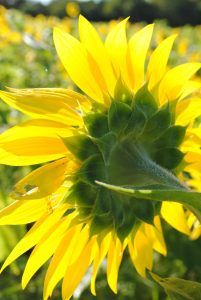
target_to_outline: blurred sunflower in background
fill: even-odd
[[[166,256],[166,249],[160,221],[161,217],[178,230],[187,235],[197,237],[201,233],[199,222],[201,212],[200,196],[201,156],[201,129],[199,120],[201,105],[198,91],[201,86],[200,82],[190,79],[201,67],[200,63],[185,63],[171,69],[167,69],[167,63],[176,35],[171,35],[159,44],[147,60],[147,56],[154,26],[150,24],[137,32],[128,40],[126,34],[127,18],[116,25],[107,36],[104,45],[95,29],[84,17],[80,15],[79,22],[80,41],[58,28],[54,29],[54,41],[58,55],[72,80],[85,95],[71,90],[61,88],[15,89],[0,92],[0,98],[9,105],[33,118],[2,133],[0,137],[0,163],[15,166],[43,164],[17,183],[11,195],[15,201],[0,212],[0,224],[25,224],[35,222],[33,226],[15,247],[3,265],[2,270],[26,251],[33,248],[25,268],[22,279],[23,289],[42,265],[51,258],[44,282],[44,299],[48,300],[56,285],[62,280],[62,298],[66,300],[70,298],[90,265],[92,265],[91,292],[95,295],[95,282],[99,267],[107,256],[107,281],[112,290],[116,294],[118,272],[125,249],[128,248],[133,265],[142,277],[146,277],[146,270],[152,270],[154,250]]]

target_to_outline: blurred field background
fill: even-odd
[[[176,65],[183,62],[191,61],[201,61],[201,20],[201,0],[176,0],[172,1],[164,0],[129,0],[125,1],[117,0],[70,2],[66,0],[48,0],[42,2],[21,0],[0,0],[0,88],[4,90],[6,86],[18,88],[35,87],[63,87],[74,88],[72,84],[58,59],[52,40],[52,27],[57,26],[78,37],[77,26],[77,18],[80,12],[93,22],[103,39],[119,18],[131,16],[128,31],[128,35],[138,30],[146,24],[154,21],[156,24],[150,52],[154,49],[158,42],[173,33],[179,33],[169,60],[170,65]],[[164,224],[164,233],[168,249],[168,256],[164,258],[158,255],[155,256],[155,264],[154,271],[164,277],[172,276],[201,282],[201,240],[191,241],[186,236],[182,235]],[[97,300],[168,300],[163,290],[148,279],[144,281],[136,273],[128,257],[125,255],[120,271],[119,280],[119,292],[116,296],[109,290],[105,278],[105,266],[103,265],[97,280]],[[29,253],[3,272],[0,278],[0,300],[17,300],[42,299],[42,293],[44,274],[44,267],[33,279],[26,290],[22,292],[20,281],[25,264]],[[31,168],[0,166],[0,208],[4,207],[10,200],[8,196],[15,182],[29,172]],[[26,226],[1,226],[0,231],[0,260],[1,264],[14,246],[27,230]],[[23,115],[0,102],[0,132],[26,119]],[[74,299],[89,300],[95,299],[88,290],[89,276],[88,273],[74,295]],[[51,299],[56,300],[61,299],[59,287]],[[201,73],[196,75],[201,79]]]

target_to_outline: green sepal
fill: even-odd
[[[154,144],[156,148],[174,147],[178,147],[182,142],[184,138],[186,131],[186,127],[185,127],[177,125],[176,126],[172,126],[167,129],[157,140],[155,140]]]
[[[123,223],[119,226],[116,227],[115,230],[119,239],[120,239],[122,243],[124,242],[125,238],[129,235],[133,228],[136,220],[134,213],[132,216],[129,214],[125,216]]]
[[[97,189],[88,184],[85,183],[85,182],[78,180],[77,182],[73,184],[69,191],[69,194],[66,199],[67,202],[73,204],[77,204],[82,207],[89,207],[93,205],[94,203],[97,191],[96,191]]]
[[[155,216],[160,215],[161,208],[162,206],[162,202],[155,202],[154,204],[154,208]]]
[[[96,155],[96,154],[91,156],[85,161],[84,161],[79,171],[76,173],[79,178],[80,179],[86,183],[93,185],[94,185],[95,180],[96,180],[99,178],[105,178],[105,168],[104,163],[102,159],[100,154]]]
[[[130,233],[130,238],[133,244],[137,231],[138,233],[138,230],[140,227],[142,223],[139,219],[136,219],[133,227]]]
[[[90,228],[90,235],[92,236],[101,232],[113,226],[113,217],[111,213],[112,209],[111,208],[111,198],[110,196],[111,192],[102,188],[99,188],[95,201],[92,212],[91,211],[92,219],[92,220]]]
[[[103,157],[105,164],[107,165],[108,160],[109,161],[112,150],[112,149],[116,144],[117,139],[116,135],[112,132],[110,132],[106,134],[105,135],[98,139],[93,139],[95,144],[96,144],[100,151]]]
[[[143,138],[148,139],[154,140],[158,138],[165,130],[167,130],[171,123],[171,114],[168,108],[165,108],[158,111],[148,120],[145,128],[143,134]]]
[[[82,161],[86,159],[90,156],[96,153],[98,153],[98,149],[97,147],[87,135],[81,134],[82,135],[78,135],[65,138],[62,138],[62,140],[70,152],[77,158]]]
[[[114,91],[114,99],[130,104],[132,102],[133,96],[129,89],[126,87],[121,78],[120,77],[117,81]]]
[[[158,284],[162,286],[171,300],[200,300],[201,298],[201,283],[200,283],[193,281],[175,278],[162,278],[157,275],[150,272],[150,273],[152,277]]]
[[[94,216],[97,215],[104,215],[111,211],[112,210],[111,203],[111,198],[110,196],[111,192],[103,188],[99,188],[99,190],[97,192],[94,205],[93,208],[92,213]]]
[[[90,229],[90,237],[91,237],[104,231],[109,231],[113,226],[113,218],[110,212],[105,215],[99,216],[98,215],[94,216],[91,222]]]
[[[153,222],[155,214],[154,204],[153,202],[146,199],[142,199],[142,198],[140,199],[135,199],[134,203],[132,203],[133,207],[133,211],[136,217],[140,220],[145,222],[149,224],[153,224]]]
[[[79,212],[79,216],[78,218],[80,222],[84,221],[92,219],[91,218],[91,214],[92,208],[90,207],[78,207]]]
[[[170,170],[174,169],[182,162],[184,155],[179,149],[175,148],[163,148],[154,153],[153,158],[156,162],[156,163],[165,168]]]
[[[109,130],[108,126],[108,122],[107,115],[106,115],[102,113],[92,113],[94,114],[89,114],[84,117],[84,121],[87,128],[89,132],[92,137],[100,137],[106,134]]]
[[[115,202],[113,208],[114,222],[115,230],[119,239],[123,242],[124,240],[129,234],[131,232],[136,221],[135,214],[134,215],[133,205],[130,204],[129,197],[125,197],[128,199],[126,200],[122,200],[121,198],[126,196],[120,195],[116,195],[116,198],[115,196],[113,197]]]
[[[141,109],[136,105],[133,109],[129,120],[128,121],[127,127],[125,128],[124,133],[125,135],[129,135],[133,137],[133,138],[137,138],[141,135],[143,131],[147,120],[145,115]]]
[[[113,101],[109,109],[108,116],[108,121],[109,129],[117,134],[119,134],[124,130],[128,123],[128,121],[131,115],[132,111],[129,105],[126,104],[120,101]]]
[[[156,201],[171,201],[180,203],[184,205],[196,215],[200,222],[201,220],[201,193],[199,192],[192,191],[188,189],[185,192],[184,188],[183,190],[175,189],[170,190],[170,189],[165,190],[165,189],[161,190],[159,189],[155,190],[147,189],[142,189],[126,188],[109,184],[102,182],[96,181],[96,183],[110,190],[115,191],[122,194],[133,197],[135,202],[135,198],[139,198],[151,200]]]
[[[158,106],[154,98],[150,92],[149,92],[147,87],[145,84],[136,94],[132,104],[133,107],[137,106],[144,114],[148,120],[158,109]]]

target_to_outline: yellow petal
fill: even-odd
[[[52,213],[52,214],[48,215],[48,213],[47,213],[37,221],[29,231],[18,243],[8,257],[4,263],[1,269],[1,271],[4,269],[21,255],[38,243],[41,238],[42,234],[43,235],[58,221],[65,212],[68,206],[64,205],[62,206],[61,206]]]
[[[201,103],[200,98],[191,98],[193,99],[186,100],[179,103],[178,103],[176,111],[176,124],[179,125],[187,125],[193,121],[199,116],[200,116],[201,108]]]
[[[25,268],[24,271],[22,278],[22,285],[23,289],[24,289],[30,280],[31,278],[36,272],[52,255],[55,251],[62,239],[71,221],[75,216],[75,213],[71,213],[66,217],[60,220],[51,227],[42,237],[32,252],[29,258]]]
[[[198,138],[193,140],[195,141],[199,144],[201,145],[201,127],[197,128],[188,128],[187,132],[190,134],[190,138],[191,137]]]
[[[107,37],[105,42],[105,46],[109,54],[116,76],[118,79],[120,78],[126,86],[131,88],[131,85],[128,74],[127,61],[128,48],[127,44],[126,29],[128,18],[126,18],[113,28],[109,33]]]
[[[185,156],[185,161],[188,162],[195,163],[200,161],[201,151],[201,140],[197,137],[196,137],[192,134],[189,138],[184,141],[181,147],[181,151],[182,151],[187,154]]]
[[[40,89],[34,88],[36,89],[10,89],[11,92],[0,91],[0,95],[1,99],[11,106],[18,110],[35,118],[39,118],[51,120],[63,123],[67,125],[82,125],[83,123],[82,119],[77,110],[79,103],[84,106],[88,105],[87,98],[75,92],[65,89]]]
[[[47,196],[53,193],[62,185],[66,178],[67,174],[71,174],[71,172],[75,171],[75,165],[73,162],[69,161],[65,158],[50,163],[35,170],[30,173],[16,184],[13,192],[11,193],[11,197],[15,199],[19,199],[26,200],[42,198]]]
[[[33,120],[24,123],[20,125],[10,128],[0,135],[0,163],[4,164],[21,166],[26,165],[36,164],[58,159],[65,156],[69,152],[65,146],[59,136],[71,136],[73,131],[72,129],[68,128],[63,128],[64,125],[56,122],[45,120]]]
[[[94,296],[96,295],[95,286],[96,277],[98,272],[98,270],[100,266],[108,251],[111,240],[111,233],[110,233],[106,235],[101,242],[101,243],[94,259],[93,266],[93,270],[91,280],[91,292]]]
[[[47,271],[45,279],[44,288],[44,300],[48,299],[51,295],[54,288],[57,284],[64,276],[67,268],[69,264],[73,264],[77,259],[85,246],[89,236],[88,227],[86,226],[82,231],[82,224],[71,227],[69,230],[68,230],[58,247],[52,259]]]
[[[129,70],[130,74],[130,78],[132,86],[135,92],[143,85],[144,81],[144,69],[145,61],[147,53],[151,39],[153,31],[153,24],[152,24],[145,27],[132,36],[132,37],[129,42],[129,54],[130,60],[129,64],[130,68]]]
[[[68,267],[65,274],[62,286],[62,299],[67,300],[69,300],[78,285],[82,279],[88,268],[94,256],[95,251],[93,251],[96,246],[94,237],[92,238],[83,249],[80,255],[75,262]]]
[[[108,254],[107,259],[108,257],[107,268],[107,280],[110,287],[114,293],[117,293],[117,283],[118,273],[119,269],[123,254],[123,246],[121,242],[117,237],[113,237],[110,242],[109,251],[108,249]]]
[[[194,151],[188,152],[185,156],[185,161],[188,163],[195,163],[199,161],[201,161],[201,150],[199,149],[195,149]],[[188,148],[184,148],[186,149],[187,152],[188,150]],[[191,148],[190,148],[191,150],[193,149]]]
[[[177,99],[181,94],[185,88],[185,85],[189,86],[188,80],[200,69],[201,65],[200,63],[186,63],[175,67],[171,69],[166,73],[159,86],[158,97],[160,101],[161,105],[162,104],[167,101]]]
[[[151,270],[152,266],[152,255],[153,253],[150,241],[148,240],[142,230],[143,229],[138,229],[134,239],[134,243],[133,244],[130,240],[128,244],[130,255],[133,263],[137,271],[141,276],[145,278],[146,276],[146,270],[147,268]]]
[[[46,212],[47,212],[47,200],[45,199],[38,199],[40,200],[30,201],[16,201],[0,211],[0,225],[11,225],[24,224],[31,223],[37,220]]]
[[[111,62],[108,54],[98,34],[95,29],[87,19],[80,15],[79,20],[79,29],[80,37],[82,44],[84,44],[87,50],[92,57],[95,62],[98,69],[96,73],[94,76],[96,79],[102,90],[105,94],[112,95],[113,97],[116,80],[112,69],[112,67]],[[91,70],[92,72],[95,70]]]
[[[18,93],[22,95],[28,95],[37,93],[38,94],[44,95],[45,98],[48,102],[47,96],[49,95],[52,100],[53,101],[55,106],[55,101],[53,100],[55,97],[60,104],[64,103],[64,106],[67,105],[74,109],[79,109],[81,104],[82,109],[88,111],[91,109],[91,104],[90,99],[89,99],[85,96],[73,90],[62,88],[34,88],[22,89],[18,89],[7,87],[8,90],[14,93]],[[50,102],[50,104],[53,103],[53,102]]]
[[[197,220],[195,215],[194,214],[190,212],[188,217],[187,221],[189,228],[192,228],[193,225],[196,221]]]
[[[198,239],[201,235],[201,226],[198,222],[195,227],[193,229],[190,235],[190,239],[193,240],[194,240]]]
[[[65,32],[58,28],[55,28],[53,36],[56,49],[59,56],[61,60],[69,75],[76,85],[88,95],[93,99],[99,102],[104,102],[104,98],[99,86],[96,82],[95,78],[93,77],[87,55],[87,51],[81,43],[69,34]]]
[[[147,224],[144,225],[144,231],[148,240],[151,242],[152,246],[152,248],[163,255],[166,255],[167,253],[166,245],[163,236],[163,234],[161,226],[160,219],[158,216],[155,216],[154,220],[154,224],[155,226]]]
[[[201,88],[201,82],[193,81],[189,81],[191,80],[187,81],[180,91],[181,95],[179,98],[179,100],[186,98],[187,96],[195,92],[199,89]]]
[[[158,47],[154,50],[150,58],[147,70],[147,77],[149,82],[148,87],[151,91],[162,78],[166,70],[166,67],[169,56],[170,53],[173,45],[173,43],[176,37],[176,35],[172,35],[161,42]]]
[[[187,223],[187,219],[184,212],[182,205],[178,203],[170,202],[165,202],[165,200],[162,204],[161,213],[162,216],[165,220],[168,223],[174,228],[183,233],[189,235],[190,233],[190,231]]]

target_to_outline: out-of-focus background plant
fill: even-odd
[[[71,87],[71,83],[57,57],[52,40],[52,30],[53,26],[61,27],[77,37],[77,17],[80,12],[92,21],[103,38],[117,21],[113,20],[131,15],[128,32],[134,32],[148,22],[152,22],[157,19],[155,32],[152,42],[152,50],[159,41],[173,33],[179,33],[169,63],[173,65],[188,61],[201,61],[201,18],[201,0],[176,0],[172,1],[164,0],[131,0],[123,1],[119,0],[91,1],[74,2],[63,0],[44,1],[8,0],[0,0],[0,88],[3,89],[7,86],[19,88],[28,87]],[[154,271],[162,276],[173,276],[201,282],[201,264],[200,259],[201,239],[194,241],[190,241],[184,236],[164,224],[165,235],[168,248],[168,255],[165,259],[157,255],[155,259],[155,266]],[[143,281],[134,270],[128,257],[125,256],[120,270],[119,281],[119,293],[115,296],[109,289],[105,280],[104,263],[97,280],[97,300],[109,299],[128,300],[167,300],[168,298],[160,287],[148,279]],[[17,300],[42,299],[43,269],[38,273],[25,291],[21,291],[20,280],[26,260],[25,255],[1,274],[0,285],[0,300]],[[31,170],[24,168],[0,166],[0,208],[9,203],[9,194],[11,186]],[[0,262],[2,262],[20,238],[28,229],[24,226],[5,226],[0,228]],[[0,102],[0,132],[26,118],[24,116]],[[95,298],[89,293],[89,279],[87,274],[74,296],[75,299],[90,300]],[[58,288],[51,299],[57,300],[62,299]]]

